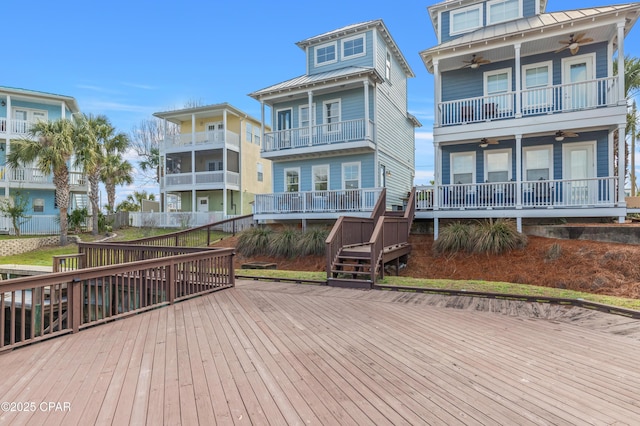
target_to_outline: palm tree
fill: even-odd
[[[129,162],[122,157],[122,154],[116,151],[108,154],[106,158],[102,169],[101,178],[102,182],[104,183],[107,194],[108,205],[107,206],[109,212],[115,212],[115,189],[117,185],[130,184],[133,182],[132,175],[133,168]]]
[[[637,94],[640,89],[640,58],[626,56],[624,59],[625,85],[625,95],[626,99],[632,98]],[[617,159],[619,137],[617,130],[614,134],[614,154],[615,158],[614,169],[614,175],[618,176],[620,172],[626,173],[626,160],[629,155],[629,150],[625,142],[625,159]],[[631,135],[636,132],[638,118],[635,113],[635,111],[630,108],[627,113],[626,135]],[[617,61],[613,61],[615,75],[618,73]],[[636,147],[631,148],[635,150]]]
[[[54,121],[40,121],[33,124],[29,132],[29,138],[13,141],[11,147],[11,151],[7,158],[7,162],[10,166],[15,168],[33,163],[44,174],[53,174],[53,180],[56,190],[55,196],[59,211],[60,233],[60,245],[66,245],[68,229],[67,215],[70,201],[69,164],[74,153],[75,141],[80,134],[78,125],[71,119],[62,118]]]

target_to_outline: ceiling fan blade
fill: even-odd
[[[571,132],[564,132],[564,136],[567,137],[577,137],[578,135],[577,133]]]
[[[585,33],[580,33],[573,37],[573,41],[578,43],[583,42],[582,38],[587,34]]]
[[[478,64],[487,64],[492,62],[490,60],[482,59],[477,61]]]
[[[491,145],[495,145],[499,144],[499,141],[494,139],[490,139],[486,142]]]
[[[554,53],[558,53],[561,52],[569,47],[569,45],[567,45],[555,51]]]
[[[581,40],[580,39],[579,43],[589,43],[594,41],[594,39],[590,38],[586,38]]]

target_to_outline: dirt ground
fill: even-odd
[[[464,280],[485,280],[538,285],[601,294],[634,298],[640,298],[640,246],[614,243],[529,237],[526,248],[501,255],[470,254],[464,253],[435,257],[432,251],[433,235],[412,235],[410,239],[413,249],[406,268],[401,270],[400,275],[421,278],[434,278]],[[260,257],[248,259],[236,254],[236,268],[249,261],[265,261],[277,263],[279,270],[325,271],[325,258],[321,256],[312,256],[291,259]],[[236,238],[228,238],[217,245],[227,247],[234,246]]]

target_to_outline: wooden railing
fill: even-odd
[[[190,297],[234,286],[233,249],[155,247],[127,246],[104,244],[82,244],[89,268],[7,280],[0,283],[0,347],[0,351],[13,348],[79,330],[96,324],[131,315]],[[166,257],[96,267],[92,266],[120,259],[131,259],[148,256],[155,257],[154,251]]]

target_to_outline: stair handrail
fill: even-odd
[[[331,278],[331,267],[340,253],[340,249],[346,246],[363,244],[368,242],[375,224],[371,218],[367,218],[347,216],[340,216],[333,227],[325,241],[326,250],[327,279]]]
[[[382,190],[374,207],[371,213],[370,217],[375,223],[381,215],[383,216],[386,210],[386,188],[382,188]]]

